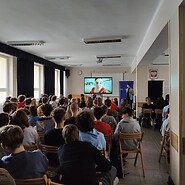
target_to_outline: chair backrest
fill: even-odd
[[[142,132],[130,133],[120,133],[119,135],[119,139],[120,149],[121,151],[124,147],[126,148],[128,147],[123,146],[124,141],[123,143],[124,140],[126,142],[131,141],[135,141],[137,143],[133,148],[133,146],[128,149],[128,150],[137,149],[139,146],[140,148],[140,142],[141,144],[144,134],[143,130]]]
[[[47,175],[45,175],[41,178],[37,178],[25,179],[15,179],[16,185],[49,185],[51,182],[51,180],[47,178]]]
[[[40,144],[39,147],[42,152],[47,154],[48,153],[52,153],[57,154],[58,150],[58,147],[54,146],[44,145],[46,144]]]
[[[16,185],[16,184],[13,178],[6,169],[2,168],[0,168],[0,185]]]
[[[108,154],[110,158],[110,153],[112,146],[112,134],[108,135],[104,135],[106,142],[106,150],[108,153]]]
[[[44,142],[44,138],[45,132],[43,131],[37,131],[38,134],[41,142],[42,144]]]
[[[40,147],[36,144],[32,145],[24,145],[25,150],[29,151],[33,151],[38,149]]]
[[[144,108],[142,109],[143,113],[143,114],[148,113],[152,113],[153,109],[148,108]]]

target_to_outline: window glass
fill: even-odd
[[[7,79],[8,81],[7,76],[8,78],[7,71],[7,65],[8,61],[7,63],[7,58],[1,57],[0,55],[0,88],[7,88]]]

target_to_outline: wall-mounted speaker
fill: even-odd
[[[65,76],[68,78],[70,75],[70,71],[71,70],[67,69],[65,71]]]

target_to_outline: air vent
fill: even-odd
[[[92,38],[88,38],[83,40],[85,44],[93,44],[108,43],[118,43],[123,41],[123,36],[115,36],[113,37],[102,37]]]
[[[11,46],[41,46],[45,44],[45,42],[43,41],[38,40],[40,41],[7,41],[7,44]]]

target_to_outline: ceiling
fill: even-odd
[[[57,64],[70,67],[80,66],[83,67],[100,67],[104,65],[112,66],[116,65],[126,67],[130,67],[136,59],[141,46],[156,15],[156,13],[164,0],[74,0],[1,0],[0,13],[0,23],[1,27],[0,32],[0,41],[4,43],[8,41],[19,41],[40,40],[46,43],[42,46],[32,46],[16,47],[22,50],[26,51],[44,58],[49,57],[54,57],[57,59],[51,61]],[[167,27],[163,29],[162,34],[158,40],[156,48],[155,43],[151,44],[149,52],[144,54],[141,61],[144,63],[150,62],[162,54],[168,49],[167,44]],[[115,36],[121,36],[124,42],[118,43],[85,44],[82,40],[85,38],[112,37]],[[121,58],[115,59],[104,59],[98,63],[96,56],[100,56],[102,55],[108,56],[117,55],[121,55]],[[58,58],[69,56],[69,59],[62,60]]]

